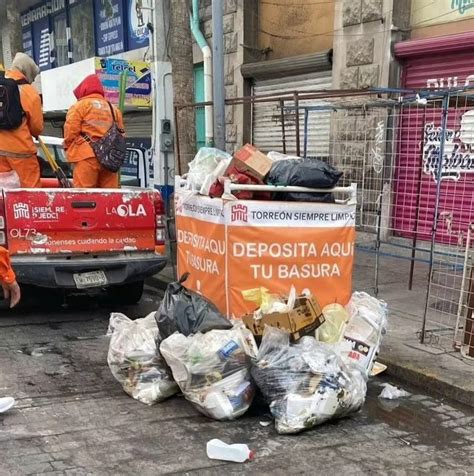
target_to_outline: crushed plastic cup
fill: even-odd
[[[213,439],[207,442],[207,456],[211,459],[242,463],[248,460],[253,460],[255,456],[254,452],[250,450],[246,444],[228,444],[218,439]]]

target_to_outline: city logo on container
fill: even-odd
[[[15,203],[13,206],[14,219],[30,219],[30,209],[28,204],[19,202],[21,203]]]
[[[460,126],[458,130],[446,128],[444,132],[444,148],[442,160],[440,160],[441,148],[442,128],[436,125],[432,122],[426,123],[424,129],[423,152],[423,169],[425,174],[431,175],[436,182],[438,178],[458,181],[462,174],[474,173],[474,111],[468,111],[462,115]]]
[[[231,211],[231,220],[232,222],[239,221],[247,223],[248,221],[248,207],[244,205],[240,204],[236,204],[238,205],[233,205]]]

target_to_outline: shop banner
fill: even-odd
[[[102,58],[95,58],[95,68],[96,72],[99,76],[104,87],[107,99],[114,104],[118,104],[119,98],[120,75],[126,70],[127,72],[127,84],[125,94],[125,105],[139,107],[151,107],[152,101],[151,88],[152,90],[150,66],[149,63],[142,61],[129,61],[120,59]]]
[[[355,236],[355,203],[341,205],[324,203],[243,201],[230,202],[191,195],[187,192],[178,192],[176,196],[176,228],[178,247],[178,273],[190,272],[191,276],[187,283],[190,288],[201,293],[216,304],[222,312],[239,317],[252,310],[252,304],[244,301],[241,292],[248,289],[263,286],[273,293],[287,295],[293,284],[299,294],[307,289],[315,295],[322,306],[335,302],[345,305],[349,301],[352,291],[352,276]]]
[[[97,52],[98,56],[110,56],[125,51],[124,38],[123,4],[121,0],[95,0],[95,34],[97,46]]]
[[[132,50],[148,46],[149,44],[149,32],[147,26],[152,20],[150,0],[126,0],[128,20],[128,49]]]

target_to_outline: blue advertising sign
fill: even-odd
[[[47,16],[34,22],[32,26],[33,32],[32,39],[33,37],[34,51],[34,59],[41,71],[47,70],[51,68],[51,49],[50,40],[49,19]]]
[[[108,56],[123,52],[125,50],[124,39],[124,23],[123,4],[122,0],[95,0],[95,32],[98,56]]]
[[[151,14],[151,10],[149,7],[148,0],[126,0],[128,21],[128,49],[133,50],[139,48],[148,46],[149,42],[149,31],[146,25],[152,21]]]
[[[33,57],[33,45],[32,30],[31,26],[27,26],[27,27],[22,28],[22,40],[23,52],[30,56],[32,59]]]

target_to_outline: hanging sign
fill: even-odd
[[[133,50],[139,48],[148,46],[149,42],[149,33],[147,25],[148,23],[152,22],[152,12],[150,2],[149,0],[126,0],[127,5],[128,23],[128,49]]]
[[[124,39],[123,4],[121,0],[95,0],[95,33],[97,45],[97,56],[107,56],[116,54],[124,51]]]

